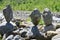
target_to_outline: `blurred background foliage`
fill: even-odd
[[[59,12],[60,10],[60,0],[0,0],[0,10],[1,10],[8,4],[10,4],[12,6],[13,10],[24,10],[22,11],[26,10],[31,11],[35,8],[37,8],[41,11],[43,11],[44,8],[48,7],[51,11],[55,11]]]

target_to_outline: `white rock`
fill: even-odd
[[[13,35],[11,35],[9,36],[4,40],[12,40],[13,39]]]

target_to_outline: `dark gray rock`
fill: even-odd
[[[42,31],[42,32],[46,33],[48,31],[54,31],[55,30],[54,25],[48,25],[50,26],[45,26]]]
[[[10,22],[11,23],[3,22],[4,23],[0,24],[0,33],[3,34],[10,32],[11,32],[15,29],[16,29],[15,25],[16,26],[14,23]]]
[[[43,13],[43,18],[45,25],[49,25],[52,24],[52,16],[51,11],[47,8],[46,7]]]
[[[38,9],[37,9],[33,10],[33,11],[30,16],[33,24],[36,25],[39,23],[41,16],[41,15]]]
[[[42,32],[38,30],[37,26],[33,26],[31,30],[33,34],[33,37],[37,39],[37,40],[41,40],[39,39],[44,40],[45,38],[44,37],[44,33],[42,33]]]
[[[8,6],[3,10],[3,14],[7,22],[10,22],[11,21],[13,17],[13,13],[10,5],[6,5]]]

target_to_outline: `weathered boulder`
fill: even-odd
[[[11,9],[10,5],[6,5],[8,6],[3,10],[3,14],[6,20],[6,21],[0,24],[0,32],[1,34],[10,33],[6,35],[8,35],[15,29],[17,28],[15,27],[16,25],[12,22],[11,21],[13,17],[12,9]]]

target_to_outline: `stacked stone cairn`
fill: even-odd
[[[10,39],[15,40],[32,40],[33,39],[40,40],[40,38],[43,39],[43,38],[38,29],[37,26],[40,20],[40,18],[41,16],[39,11],[38,10],[34,10],[31,14],[30,16],[32,19],[32,23],[36,26],[31,27],[23,28],[22,27],[17,29],[18,30],[13,31],[13,33],[17,33],[15,36],[13,35],[8,36],[6,39],[7,40],[12,40]],[[37,19],[37,20],[34,19],[38,18]],[[32,17],[32,15],[33,15],[33,16]],[[37,16],[36,17],[36,15],[37,15]],[[35,32],[36,32],[36,33],[35,34]],[[11,38],[12,37],[14,38]]]
[[[37,8],[35,9],[34,10],[31,14],[31,16],[30,14],[31,20],[34,25],[31,30],[33,34],[33,37],[37,40],[41,40],[39,39],[43,40],[44,37],[43,36],[38,29],[38,27],[37,26],[41,18],[41,14]]]
[[[13,13],[11,8],[10,5],[6,5],[8,6],[3,10],[3,14],[5,18],[6,21],[0,24],[0,33],[3,37],[4,34],[7,34],[6,37],[14,30],[17,28],[15,27],[16,25],[12,22],[11,21],[13,17]]]
[[[11,21],[13,18],[13,12],[10,5],[6,5],[8,6],[3,10],[3,14],[4,16],[6,21],[1,23],[0,26],[0,34],[3,36],[2,40],[52,40],[50,39],[55,40],[55,37],[59,35],[52,36],[55,34],[59,34],[59,30],[58,33],[56,29],[56,32],[54,26],[52,23],[52,16],[51,11],[47,8],[45,8],[42,16],[43,16],[43,18],[45,25],[42,30],[42,31],[38,29],[38,25],[41,18],[41,14],[39,10],[36,8],[34,9],[30,15],[31,21],[33,24],[33,26],[24,27],[22,26],[21,28],[20,22],[16,22],[16,24]],[[16,27],[17,25],[17,29]],[[60,38],[60,37],[59,36],[59,38]]]
[[[60,33],[60,32],[59,32],[60,28],[56,29],[54,25],[52,23],[52,16],[50,10],[47,8],[46,8],[43,13],[43,16],[44,22],[46,26],[44,27],[42,32],[44,32],[46,34],[47,38],[46,40],[58,40],[60,39],[59,35],[60,35],[59,33]],[[55,38],[56,38],[57,39],[55,39]]]
[[[43,19],[46,26],[44,28],[43,32],[52,31],[50,30],[55,30],[55,29],[52,23],[52,16],[51,11],[47,8],[45,8],[43,14]]]
[[[46,37],[47,35],[47,39],[45,40],[51,40],[52,34],[48,35],[49,33],[46,32],[50,31],[54,31],[55,29],[54,25],[52,23],[52,16],[51,11],[47,8],[45,8],[43,14],[43,18],[45,25],[43,28],[42,32],[45,33]],[[46,33],[47,33],[47,34],[46,35]]]

